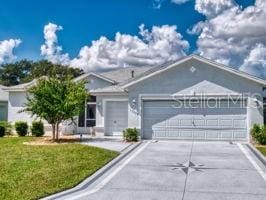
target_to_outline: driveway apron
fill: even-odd
[[[148,142],[150,144],[142,143],[147,146],[140,152],[114,175],[110,180],[105,181],[111,171],[91,185],[88,189],[72,194],[63,199],[74,199],[78,195],[78,199],[91,200],[95,199],[100,200],[104,199],[109,200],[131,200],[135,199],[142,200],[184,200],[213,200],[217,199],[222,200],[236,199],[243,200],[266,200],[266,182],[243,153],[237,144],[225,142],[204,142],[182,141],[159,141],[157,142]],[[99,190],[92,191],[94,186],[105,182]],[[259,164],[263,171],[265,174],[265,166]]]

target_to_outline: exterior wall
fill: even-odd
[[[263,123],[262,108],[262,86],[258,84],[241,77],[239,77],[230,73],[198,61],[191,60],[173,68],[151,77],[128,88],[129,93],[128,97],[129,101],[129,114],[128,112],[129,127],[134,127],[141,128],[141,95],[147,95],[154,96],[155,99],[165,95],[171,98],[171,95],[195,95],[204,94],[208,95],[231,94],[245,94],[248,98],[248,107],[247,112],[248,128],[254,123]],[[252,96],[255,92],[258,96],[256,101]],[[258,104],[258,109],[251,106]],[[195,69],[195,71],[191,70],[192,65]],[[133,103],[134,100],[137,103]]]
[[[29,114],[25,112],[19,113],[19,111],[23,109],[23,107],[26,102],[26,92],[20,91],[22,92],[15,91],[17,92],[9,92],[8,112],[8,121],[13,123],[16,121],[26,121],[30,124],[33,120]]]
[[[78,123],[78,117],[75,118],[75,123],[73,123],[70,121],[66,121],[62,123],[62,133],[64,134],[68,134],[87,133],[91,131],[91,129],[89,128],[84,128],[86,127],[80,128],[77,127]],[[99,78],[92,75],[91,75],[84,80],[87,80],[88,82],[85,87],[88,91],[100,88],[102,88],[113,85],[109,82]],[[102,112],[101,106],[97,106],[98,104],[96,106],[96,124],[97,128],[99,123],[99,130],[103,130],[102,119],[102,117],[98,114]],[[97,98],[98,100],[98,97]]]
[[[86,85],[86,89],[89,90],[87,91],[92,90],[100,88],[103,88],[109,86],[110,86],[113,84],[109,82],[99,78],[92,75],[88,77],[85,79],[89,82]]]
[[[8,104],[8,92],[3,91],[2,88],[4,86],[0,85],[0,121],[2,120],[6,121],[7,120]]]
[[[0,84],[0,101],[4,101],[7,102],[8,100],[8,92],[2,90],[3,85],[2,87]]]
[[[8,103],[7,101],[0,101],[0,121],[7,121]]]

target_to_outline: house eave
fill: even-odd
[[[102,95],[110,95],[108,96],[113,95],[117,96],[120,95],[124,95],[125,96],[129,94],[125,92],[92,92],[94,91],[88,93],[95,96]]]

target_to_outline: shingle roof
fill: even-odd
[[[23,91],[25,90],[36,83],[37,81],[37,79],[35,79],[31,81],[30,82],[17,85],[13,86],[11,86],[3,88],[5,91]]]
[[[105,72],[101,72],[100,75],[101,75],[115,81],[115,82],[120,83],[128,80],[132,78],[132,71],[134,71],[134,77],[135,77],[151,69],[153,67],[144,66],[142,67],[132,67],[120,68],[118,69]]]

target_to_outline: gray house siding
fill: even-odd
[[[113,84],[109,82],[99,78],[95,76],[91,75],[92,76],[88,76],[85,80],[89,81],[88,82],[86,85],[86,88],[88,91],[93,90],[100,88],[104,88],[105,87],[110,86]]]
[[[142,98],[144,96],[155,96],[152,98],[157,99],[163,96],[167,96],[172,99],[171,95],[191,95],[193,94],[198,95],[203,93],[207,95],[232,94],[246,94],[248,102],[247,117],[248,129],[254,123],[263,123],[262,104],[262,86],[259,84],[225,71],[206,64],[202,62],[193,60],[181,64],[168,70],[144,80],[128,88],[129,110],[128,116],[129,122],[129,127],[134,127],[141,128],[141,120]],[[256,93],[257,95],[256,103],[252,95]],[[253,106],[257,104],[261,105],[257,109]],[[136,101],[135,105],[131,105],[133,101]]]

